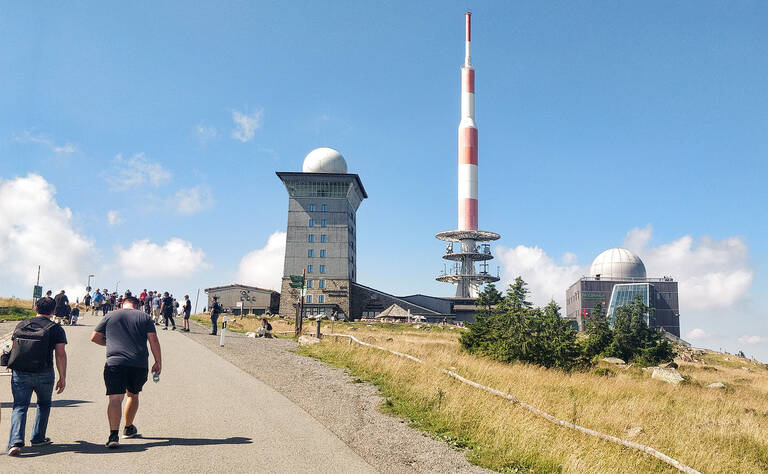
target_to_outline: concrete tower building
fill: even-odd
[[[473,309],[473,300],[483,284],[498,281],[499,277],[488,274],[486,261],[493,259],[488,242],[500,239],[499,234],[478,230],[478,130],[475,120],[475,71],[471,63],[470,49],[471,41],[471,13],[467,12],[465,16],[465,59],[461,71],[461,116],[458,132],[458,229],[439,233],[435,237],[448,243],[443,258],[453,262],[452,269],[437,277],[438,281],[456,284],[457,319],[470,319]],[[480,272],[476,271],[475,265],[477,261],[482,262]],[[455,243],[459,243],[459,249],[454,248]],[[464,317],[460,314],[463,307]]]
[[[362,201],[368,197],[358,174],[348,174],[346,161],[338,151],[328,148],[318,148],[309,153],[304,160],[301,172],[277,172],[289,195],[286,249],[280,301],[280,314],[285,315],[295,314],[298,306],[298,290],[290,288],[290,275],[301,275],[306,268],[307,290],[304,308],[304,315],[324,313],[329,315],[334,311],[350,315],[350,293],[357,276],[356,265],[356,213]]]

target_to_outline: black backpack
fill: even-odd
[[[49,320],[41,323],[39,319],[34,318],[22,322],[17,327],[12,335],[13,345],[9,357],[8,366],[11,370],[26,372],[41,372],[46,369],[49,356],[50,346],[50,330],[56,324]]]

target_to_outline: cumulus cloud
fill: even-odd
[[[115,226],[119,225],[123,223],[123,219],[120,215],[118,211],[114,210],[111,210],[107,212],[107,221],[109,226]]]
[[[205,124],[201,122],[196,127],[196,133],[198,138],[200,142],[205,143],[212,140],[217,138],[219,134],[218,129],[214,126]]]
[[[238,279],[240,283],[267,288],[280,291],[286,245],[286,233],[278,231],[269,236],[267,243],[263,248],[255,250],[245,255],[240,262],[238,272]]]
[[[575,256],[564,255],[563,260],[565,264],[559,265],[540,248],[521,245],[513,248],[508,248],[500,245],[496,247],[497,255],[503,267],[502,284],[498,288],[503,291],[517,276],[521,276],[526,282],[531,292],[531,301],[538,305],[544,305],[553,299],[564,308],[565,291],[568,287],[585,273],[585,269],[575,263]]]
[[[232,118],[236,127],[231,133],[231,137],[244,143],[250,141],[255,134],[256,130],[261,127],[263,114],[263,108],[249,115],[236,111],[232,111]]]
[[[191,215],[208,209],[213,206],[214,200],[211,191],[209,187],[201,185],[190,188],[186,188],[178,190],[171,199],[170,197],[169,203],[176,212],[182,215]]]
[[[0,273],[0,287],[12,289],[22,285],[30,292],[36,280],[37,265],[41,265],[41,283],[45,288],[64,289],[73,294],[82,290],[95,255],[94,244],[74,228],[71,209],[59,205],[55,198],[55,188],[40,175],[31,173],[26,176],[8,180],[0,180]]]
[[[116,251],[118,264],[121,268],[124,275],[135,278],[179,278],[188,277],[201,270],[209,267],[206,261],[206,256],[202,249],[194,247],[191,243],[179,238],[171,238],[162,246],[145,239],[135,241],[127,248],[117,247]]]
[[[686,333],[686,338],[692,340],[702,340],[711,338],[712,334],[700,328],[695,328]]]
[[[768,343],[768,337],[764,337],[755,335],[745,335],[738,338],[738,342],[743,344],[754,345],[759,344]]]
[[[23,143],[31,143],[43,145],[53,152],[58,155],[68,155],[77,151],[77,147],[73,144],[68,142],[62,145],[57,144],[49,138],[43,135],[38,134],[38,135],[33,134],[29,131],[25,131],[18,135],[14,134],[12,138],[14,142]]]
[[[697,241],[689,235],[655,247],[647,246],[653,229],[649,225],[642,229],[636,228],[629,231],[626,236],[624,246],[637,253],[645,264],[649,276],[656,277],[670,275],[679,281],[680,305],[687,310],[721,309],[731,307],[745,298],[751,288],[754,277],[754,271],[751,267],[746,243],[740,237],[729,237],[722,240],[717,240],[704,236]]]
[[[172,174],[159,163],[147,159],[144,153],[138,153],[126,158],[121,154],[116,155],[113,161],[114,169],[107,175],[106,179],[109,184],[111,189],[115,191],[126,191],[147,184],[157,187],[168,182]]]

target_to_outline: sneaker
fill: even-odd
[[[138,431],[134,424],[129,426],[126,426],[124,429],[123,436],[121,436],[125,439],[138,437],[139,435]]]
[[[52,444],[52,440],[50,438],[46,437],[41,441],[37,442],[33,441],[30,443],[32,447],[33,446],[43,446],[50,445]]]
[[[105,446],[110,449],[115,449],[119,448],[119,438],[116,434],[112,435],[110,434],[109,438]]]
[[[8,456],[18,456],[20,452],[20,446],[13,446],[9,449],[8,454]]]
[[[168,328],[166,327],[164,327],[163,330],[168,330]]]
[[[172,330],[176,331],[174,330],[178,329],[174,326],[172,328]]]

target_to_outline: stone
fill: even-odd
[[[724,357],[725,362],[726,361],[730,361],[731,360],[727,357]]]
[[[628,429],[627,432],[626,437],[629,438],[633,438],[644,432],[643,428],[638,426]]]
[[[719,382],[710,383],[712,384],[707,385],[707,388],[714,389],[722,389],[726,388],[725,384],[722,384],[724,383],[717,381]]]
[[[680,384],[684,379],[676,369],[672,368],[666,368],[657,367],[653,371],[651,378],[675,385]]]
[[[676,369],[678,368],[678,364],[673,361],[670,361],[670,362],[659,364],[659,367],[664,368],[671,368]]]
[[[320,342],[320,339],[314,337],[303,335],[301,335],[298,340],[299,347],[300,346],[306,346],[315,344]]]
[[[625,361],[619,358],[612,357],[608,357],[606,358],[602,358],[601,361],[612,364],[619,365],[625,365],[626,363]]]
[[[247,332],[245,336],[251,338],[256,338],[256,333],[254,332]]]

